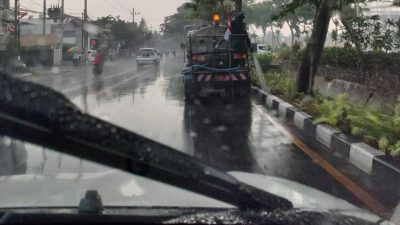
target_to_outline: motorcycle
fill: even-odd
[[[96,57],[93,63],[94,66],[93,67],[92,73],[95,75],[101,75],[103,73],[104,57],[103,53],[101,52],[97,52]]]
[[[92,72],[94,75],[101,75],[103,72],[103,65],[101,64],[94,64]]]

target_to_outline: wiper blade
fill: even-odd
[[[234,177],[214,169],[197,161],[191,157],[166,146],[91,116],[83,113],[61,94],[41,85],[14,79],[4,74],[0,74],[0,134],[31,142],[39,145],[115,168],[146,177],[195,192],[246,209],[260,209],[270,210],[291,208],[292,204],[287,200],[237,181]]]

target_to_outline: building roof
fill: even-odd
[[[50,46],[54,46],[60,43],[61,42],[61,38],[57,35],[53,34],[49,34],[51,35],[21,35],[20,43],[22,47],[39,47]]]

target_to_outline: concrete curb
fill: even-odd
[[[14,77],[18,78],[22,78],[26,77],[31,76],[34,74],[32,73],[24,73],[20,74],[16,74],[16,76]]]
[[[352,164],[369,175],[380,180],[383,179],[388,179],[392,181],[400,182],[400,166],[387,156],[381,151],[361,142],[354,140],[330,126],[324,125],[314,125],[312,116],[299,110],[292,105],[275,96],[265,92],[256,87],[252,87],[252,93],[256,95],[258,99],[266,99],[260,102],[269,109],[277,110],[280,117],[284,118],[288,123],[293,123],[295,127],[301,130],[307,137],[317,141],[323,145],[334,155],[338,154],[347,159]],[[305,138],[299,137],[301,139]]]

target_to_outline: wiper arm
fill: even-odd
[[[200,163],[191,157],[173,149],[96,118],[83,113],[61,94],[43,86],[23,81],[17,80],[0,73],[0,134],[5,135],[47,147],[51,149],[96,162],[134,174],[146,177],[195,192],[245,209],[261,209],[270,210],[291,208],[292,204],[287,200],[240,182],[230,175],[216,170],[204,164]]]

